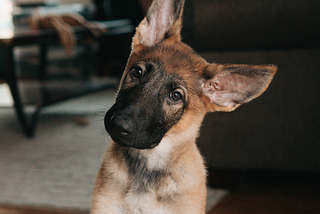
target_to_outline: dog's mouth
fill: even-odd
[[[118,144],[125,147],[131,147],[129,145],[124,142],[124,141],[119,139],[119,138],[112,134],[113,133],[108,132],[113,141]]]
[[[137,149],[152,149],[156,147],[160,142],[161,141],[149,140],[148,141],[141,139],[130,139],[131,138],[126,136],[120,137],[111,131],[108,131],[108,128],[107,130],[110,136],[114,142],[121,146],[125,147],[129,147]],[[126,139],[127,137],[128,139]]]

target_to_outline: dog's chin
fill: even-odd
[[[131,141],[129,142],[131,143],[127,143],[126,141],[121,140],[114,136],[110,135],[113,141],[119,145],[125,147],[133,148],[142,150],[147,149],[152,149],[156,147],[158,144],[159,146],[160,140],[159,142],[155,142],[151,144],[135,143]]]

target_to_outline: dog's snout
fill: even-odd
[[[129,135],[133,132],[134,128],[134,125],[132,121],[128,118],[123,118],[123,117],[119,115],[115,115],[111,117],[110,122],[111,125],[115,133],[119,136],[125,137],[125,136]]]

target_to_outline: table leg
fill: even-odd
[[[15,70],[15,63],[14,59],[13,46],[9,45],[8,45],[4,47],[5,51],[5,72],[6,82],[8,83],[14,102],[14,107],[19,121],[27,137],[33,137],[34,131],[34,126],[35,116],[37,113],[33,116],[32,123],[28,123],[28,119],[23,107],[23,105],[19,91],[18,86],[18,81],[17,76]]]
[[[42,43],[41,45],[40,43],[40,63],[39,74],[38,79],[41,81],[45,80],[47,72],[47,54],[48,48],[47,44]]]

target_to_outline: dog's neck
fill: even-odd
[[[137,170],[142,166],[149,170],[170,170],[170,163],[176,161],[169,158],[179,158],[185,153],[189,151],[194,151],[196,146],[195,142],[203,119],[203,117],[197,117],[197,119],[189,123],[183,130],[175,130],[174,127],[165,134],[159,145],[152,149],[144,149],[144,150],[127,147],[123,147],[118,145],[116,146],[122,157],[126,163],[129,167],[129,170]],[[178,155],[170,155],[173,153],[180,154]]]

